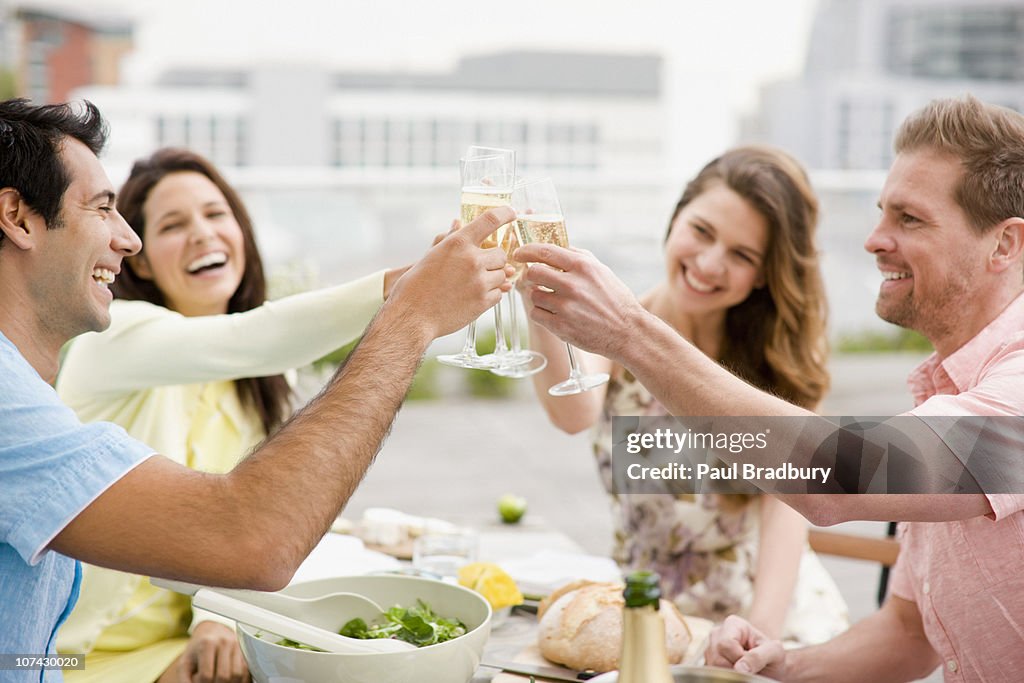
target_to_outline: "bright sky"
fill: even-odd
[[[511,48],[529,48],[597,51],[657,52],[666,57],[666,88],[680,115],[680,136],[693,158],[706,158],[731,142],[737,114],[755,107],[757,84],[800,72],[816,0],[621,0],[608,3],[597,0],[518,0],[501,3],[460,0],[278,0],[272,3],[244,0],[91,0],[90,6],[137,17],[136,53],[126,65],[126,78],[145,83],[168,66],[201,65],[244,65],[267,61],[318,62],[341,68],[423,70],[449,69],[460,56]]]

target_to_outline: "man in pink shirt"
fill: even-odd
[[[956,416],[1024,416],[1024,115],[968,97],[936,101],[907,118],[896,135],[896,157],[880,196],[881,218],[865,242],[883,277],[875,310],[885,320],[921,332],[937,350],[909,379],[918,404],[900,424],[910,425],[904,433],[930,460],[960,467],[953,455],[967,455],[955,440],[934,427]],[[925,676],[941,664],[947,681],[1021,681],[1024,661],[1024,488],[1012,484],[997,493],[906,495],[788,495],[781,498],[818,525],[854,519],[901,520],[901,553],[884,607],[828,643],[788,652],[738,617],[729,617],[713,636],[707,662],[789,681],[909,681]],[[589,253],[546,245],[527,245],[516,252],[517,261],[538,263],[526,273],[533,318],[573,344],[615,360],[630,370],[674,415],[795,416],[813,418],[812,414],[752,388],[703,355],[668,325],[646,312],[624,285]],[[1013,463],[1004,481],[1020,481],[1016,447],[989,451],[998,461]],[[973,459],[966,466],[985,492],[993,490],[977,475],[983,462]]]

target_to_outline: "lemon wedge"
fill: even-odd
[[[521,604],[524,598],[512,577],[494,563],[476,562],[464,565],[459,569],[458,576],[459,584],[481,594],[490,604],[494,610]]]

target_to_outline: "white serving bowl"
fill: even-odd
[[[440,616],[460,619],[467,626],[467,633],[450,641],[403,652],[344,654],[308,651],[277,645],[278,637],[270,634],[257,635],[258,630],[240,623],[237,628],[241,648],[256,683],[468,683],[478,666],[483,649],[489,635],[492,610],[488,603],[478,594],[463,587],[427,578],[398,575],[371,575],[327,578],[289,586],[281,592],[297,597],[310,598],[342,591],[349,591],[367,596],[386,609],[395,605],[410,607],[420,598]]]

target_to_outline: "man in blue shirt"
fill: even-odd
[[[281,589],[332,522],[372,462],[426,348],[435,337],[455,331],[498,302],[511,272],[501,249],[480,249],[481,240],[514,217],[510,208],[493,210],[441,241],[401,278],[346,364],[318,397],[230,473],[220,476],[196,472],[164,458],[111,424],[82,425],[50,387],[57,373],[59,348],[75,335],[109,326],[110,285],[124,258],[140,251],[140,241],[114,208],[115,193],[97,157],[105,142],[105,128],[98,110],[88,102],[80,111],[64,105],[34,106],[22,99],[0,104],[0,655],[51,655],[55,631],[75,602],[80,571],[75,559],[130,572],[207,584],[269,590]],[[61,681],[60,670],[0,670],[0,681]]]

